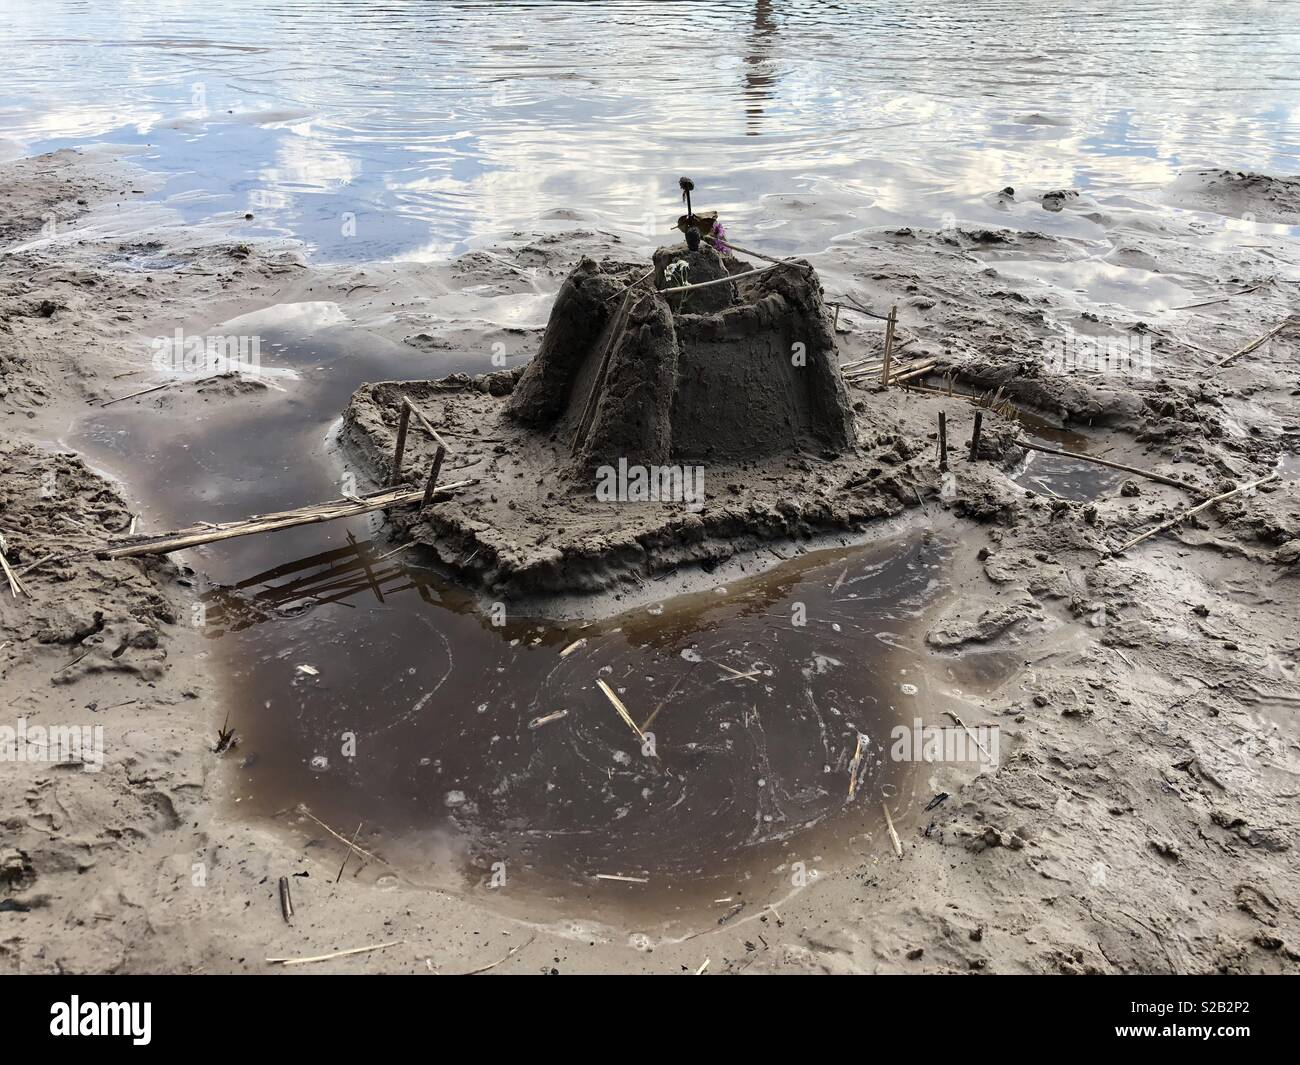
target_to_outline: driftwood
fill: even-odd
[[[246,520],[219,524],[205,523],[174,532],[132,543],[108,546],[93,553],[101,559],[113,559],[154,554],[161,554],[248,535],[334,520],[422,501],[426,490],[398,488],[384,490],[364,497],[344,498],[293,510],[265,515],[256,515]],[[437,485],[437,492],[446,492],[475,483],[473,479]]]
[[[1278,478],[1279,474],[1275,472],[1263,478],[1240,485],[1229,491],[1215,496],[1193,507],[1178,513],[1174,517],[1131,539],[1112,551],[1112,555],[1122,554],[1137,544],[1153,536],[1178,524],[1184,520],[1220,502]]]
[[[1023,439],[1018,439],[1015,445],[1025,449],[1061,457],[1093,463],[1133,474],[1150,480],[1191,491],[1197,491],[1194,487],[1182,481],[1151,471],[1094,456],[1050,448],[1029,442]]]

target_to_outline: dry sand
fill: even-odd
[[[268,829],[232,815],[215,740],[224,716],[219,681],[188,618],[194,574],[178,561],[53,561],[24,576],[30,598],[0,594],[0,657],[9,723],[103,725],[103,769],[31,761],[0,764],[0,970],[11,972],[264,972],[267,957],[314,955],[373,943],[395,946],[288,971],[461,972],[656,972],[731,971],[1294,972],[1300,959],[1295,799],[1299,792],[1300,486],[1286,476],[1116,557],[1117,544],[1214,492],[1272,472],[1300,447],[1300,337],[1294,329],[1220,370],[1213,363],[1296,311],[1298,276],[1294,244],[1266,232],[1218,242],[1200,240],[1212,216],[1102,207],[1069,190],[1042,190],[1042,209],[1076,212],[1094,226],[1091,240],[1008,231],[865,232],[814,258],[829,300],[850,291],[876,311],[898,303],[903,347],[912,360],[926,354],[1109,447],[1108,456],[1188,481],[1188,490],[1136,479],[1077,503],[1013,480],[1023,462],[1004,420],[986,412],[986,446],[977,464],[962,457],[974,407],[935,395],[852,385],[860,448],[855,471],[809,464],[810,494],[870,535],[874,518],[892,515],[954,540],[953,594],[927,617],[925,639],[941,672],[972,648],[1006,651],[1019,665],[987,683],[978,722],[1002,727],[1001,768],[973,777],[925,766],[936,808],[896,818],[903,859],[880,832],[849,867],[828,869],[808,887],[668,942],[588,919],[578,899],[568,919],[543,922],[391,875],[334,882],[344,845],[310,823]],[[590,231],[532,237],[446,264],[311,268],[294,247],[240,241],[235,217],[188,228],[141,200],[150,180],[116,153],[57,153],[0,168],[8,214],[0,272],[0,389],[6,426],[0,524],[14,568],[159,523],[125,503],[151,469],[116,470],[118,486],[59,444],[92,405],[149,385],[147,339],[280,303],[330,299],[374,335],[436,352],[464,344],[532,351],[538,330],[501,331],[466,312],[485,290],[543,308],[580,256],[633,258],[616,240]],[[1233,217],[1298,224],[1296,180],[1187,175],[1169,201]],[[1044,342],[1065,330],[1149,339],[1153,378],[1042,373]],[[275,405],[276,395],[227,381],[174,387],[116,404],[148,418],[178,418],[211,402]],[[878,353],[881,323],[843,308],[839,318],[842,362]],[[947,410],[955,478],[945,487],[933,460],[935,415]],[[635,596],[635,565],[625,561],[601,583]],[[297,918],[286,926],[276,896],[279,877],[291,878]],[[793,521],[770,529],[781,544],[816,531]],[[1171,314],[1169,305],[1221,301]],[[476,405],[505,402],[475,389]],[[702,522],[730,504],[709,503]]]

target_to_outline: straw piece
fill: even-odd
[[[890,836],[893,848],[898,858],[902,859],[903,853],[900,840],[894,826],[888,806],[882,801],[882,807],[886,821],[886,825]]]
[[[314,963],[383,949],[403,943],[403,940],[395,940],[387,942],[314,956],[295,958],[281,957],[265,958],[266,963],[276,963],[286,966]]]
[[[597,684],[611,702],[615,709],[629,727],[644,743],[645,735],[632,718],[624,704],[618,696],[603,679],[598,679]]]

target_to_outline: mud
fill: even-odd
[[[899,309],[901,352],[933,358],[971,391],[995,389],[1043,423],[1017,425],[988,410],[979,461],[966,458],[974,403],[849,377],[858,450],[755,460],[702,511],[673,517],[693,533],[664,546],[635,515],[613,536],[579,509],[593,542],[547,559],[526,536],[517,552],[492,530],[560,525],[548,473],[568,462],[563,439],[520,456],[509,447],[507,378],[540,345],[552,297],[490,256],[435,266],[306,267],[296,249],[178,225],[132,199],[145,180],[122,160],[62,153],[5,167],[0,180],[19,220],[0,271],[4,372],[6,557],[21,565],[138,527],[139,531],[307,501],[348,472],[329,445],[331,422],[364,381],[382,380],[342,432],[374,471],[385,473],[396,393],[405,389],[452,442],[448,470],[481,477],[474,494],[376,523],[193,553],[168,563],[54,563],[26,574],[31,600],[4,595],[0,663],[9,706],[32,721],[105,726],[102,773],[31,761],[0,770],[0,964],[8,971],[264,971],[262,958],[400,939],[400,948],[318,967],[340,971],[466,971],[522,946],[504,971],[693,971],[709,956],[712,971],[1295,972],[1300,956],[1295,814],[1300,484],[1289,474],[1117,556],[1118,544],[1227,485],[1293,466],[1297,437],[1294,331],[1216,371],[1213,364],[1295,310],[1294,238],[1264,226],[1248,245],[1200,240],[1197,221],[1133,197],[1062,196],[1058,213],[1086,237],[1015,230],[869,230],[813,258],[827,302]],[[609,862],[655,865],[615,828],[643,787],[672,787],[737,827],[771,796],[740,773],[777,705],[796,705],[805,657],[757,651],[743,607],[705,638],[684,631],[709,620],[590,620],[609,639],[556,658],[567,622],[534,649],[522,610],[515,649],[483,625],[494,596],[585,582],[619,610],[650,611],[688,563],[700,592],[793,560],[827,519],[861,537],[887,537],[881,518],[932,528],[947,544],[935,595],[900,642],[924,722],[999,726],[1001,766],[980,774],[940,762],[918,764],[894,814],[904,858],[896,859],[862,799],[824,847],[813,825],[755,864],[741,912],[685,939],[673,891],[611,881],[533,909],[535,893]],[[409,728],[464,733],[535,794],[548,778],[525,754],[555,744],[559,759],[604,752],[551,825],[596,823],[600,845],[584,856],[576,832],[546,851],[509,829],[517,796],[488,789],[489,770],[463,764],[461,786],[375,796],[367,811],[321,810],[340,834],[362,827],[380,861],[335,880],[345,848],[296,806],[318,804],[345,767],[333,754],[323,781],[309,766],[339,684],[394,655],[441,642],[386,603],[423,600],[403,586],[488,589],[432,616],[488,634],[481,646],[574,673],[569,716],[529,730],[537,689],[410,722]],[[329,302],[358,335],[250,391],[190,381],[100,408],[158,380],[147,342],[182,325],[211,329],[253,311]],[[742,673],[753,660],[772,670],[773,704],[673,695],[660,715],[677,771],[694,758],[749,789],[724,795],[708,773],[660,782],[640,763],[595,772],[631,734],[578,673],[607,664],[633,710],[674,682],[691,639]],[[1183,489],[1140,479],[1038,491],[1016,433],[1076,433],[1068,445],[1183,479]],[[500,253],[538,266],[554,291],[581,260],[644,261],[612,238],[575,232],[563,240],[525,238]],[[1151,376],[1054,366],[1054,342],[1138,337]],[[810,593],[810,635],[856,646],[868,621]],[[836,342],[845,363],[879,353],[880,325],[841,304]],[[483,859],[507,837],[536,871],[487,900]],[[361,747],[424,693],[411,699],[350,697]],[[823,798],[783,806],[801,824],[848,789],[837,743]],[[376,571],[382,606],[361,563],[420,538],[436,547]],[[838,675],[859,701],[878,693],[867,656]],[[284,926],[273,892],[277,877],[294,874],[299,924]],[[937,411],[949,414],[950,478],[936,468]],[[81,230],[49,241],[35,227],[51,208]],[[812,787],[808,758],[761,779]],[[274,717],[303,744],[292,754],[265,744]],[[415,477],[427,470],[432,449],[414,430],[407,459]],[[798,507],[784,506],[775,485],[794,474],[806,482]],[[1268,192],[1240,187],[1237,205],[1263,218]],[[226,718],[245,738],[226,756],[212,750]],[[71,441],[118,484],[65,453]],[[683,847],[677,869],[713,872]],[[515,515],[493,483],[517,482]],[[746,742],[721,755],[722,723]],[[783,722],[806,750],[808,720]],[[793,862],[825,874],[795,884]],[[514,727],[477,732],[485,714]],[[440,850],[432,821],[456,830]],[[311,330],[290,328],[286,353]]]

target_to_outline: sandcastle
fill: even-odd
[[[556,300],[540,350],[524,371],[506,406],[507,416],[523,427],[571,439],[576,470],[584,472],[622,460],[646,466],[730,463],[804,451],[839,453],[853,446],[853,419],[815,273],[801,261],[760,271],[703,243],[693,251],[685,243],[658,249],[654,256],[653,283],[632,284],[624,271],[584,259],[564,283]],[[665,282],[669,273],[691,279],[684,292]]]
[[[834,337],[815,270],[804,260],[747,262],[690,232],[689,241],[660,247],[649,264],[582,258],[558,291],[538,352],[524,367],[478,376],[366,385],[357,391],[344,417],[342,441],[379,482],[419,483],[440,443],[447,450],[443,478],[475,482],[435,505],[389,512],[396,534],[423,544],[465,581],[501,591],[544,594],[599,590],[691,563],[709,564],[776,539],[853,529],[902,507],[893,497],[841,491],[857,461],[855,414],[838,367]],[[620,480],[630,471],[661,490],[639,493]],[[417,411],[424,430],[402,428],[405,404]]]

